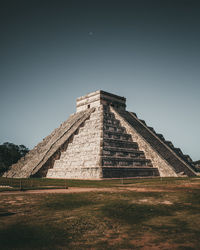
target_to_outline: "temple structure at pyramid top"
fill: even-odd
[[[77,98],[76,106],[77,108],[77,112],[79,112],[93,107],[95,108],[100,106],[101,105],[108,106],[112,106],[120,110],[125,110],[126,106],[126,98],[116,95],[100,90],[98,90],[98,91],[90,93],[84,96]]]
[[[126,98],[100,90],[78,98],[76,104],[76,113],[73,114],[47,137],[30,151],[26,156],[22,158],[5,173],[4,177],[18,178],[39,177],[56,178],[79,179],[95,179],[112,178],[145,177],[164,176],[168,177],[187,176],[196,176],[194,163],[188,155],[184,155],[179,148],[175,148],[171,142],[166,140],[163,135],[157,133],[142,120],[138,119],[136,114],[126,110]]]

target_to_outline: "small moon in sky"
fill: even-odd
[[[93,34],[92,30],[91,32],[90,30],[89,35],[92,36]]]

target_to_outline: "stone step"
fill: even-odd
[[[103,178],[122,178],[127,177],[125,178],[134,177],[138,177],[155,176],[159,176],[159,172],[157,168],[147,167],[148,166],[142,167],[138,167],[133,168],[129,167],[121,167],[105,166],[107,167],[103,167],[102,172]]]
[[[135,153],[140,154],[144,154],[144,152],[139,150],[139,149],[124,148],[116,147],[112,147],[107,146],[103,147],[103,150],[107,151],[122,152],[133,153],[133,154]]]
[[[172,149],[174,149],[174,146],[172,142],[170,141],[166,141],[165,139],[165,143]]]
[[[99,162],[99,159],[92,160],[88,160],[84,159],[86,160],[69,161],[62,163],[64,162],[60,163],[62,162],[56,162],[54,165],[54,167],[55,169],[60,168],[64,168],[62,169],[69,167],[80,167],[78,168],[82,167],[97,166],[98,166]]]
[[[103,126],[99,127],[93,127],[95,128],[92,127],[93,132],[92,130],[91,132],[91,127],[85,128],[87,127],[84,127],[80,128],[77,134],[78,135],[83,135],[81,134],[85,135],[83,134],[87,135],[86,134],[96,133],[97,134],[101,132],[103,128]]]
[[[103,146],[118,147],[123,148],[127,148],[138,149],[138,144],[134,142],[132,142],[121,140],[116,139],[104,138],[103,142]]]
[[[134,158],[137,157],[143,159],[145,158],[145,156],[143,152],[136,150],[135,149],[135,153],[134,150],[131,150],[134,152],[129,152],[128,149],[122,150],[124,151],[120,150],[122,151],[111,150],[107,150],[103,149],[103,155],[106,156],[113,156],[128,157]]]
[[[77,155],[78,153],[78,157],[80,154],[80,156],[85,154],[89,154],[91,151],[91,149],[87,147],[84,147],[84,151],[81,150],[81,148],[77,148],[73,150],[71,148],[70,152],[69,150],[65,152],[63,152],[60,158],[60,159],[64,157],[72,157],[76,154]],[[99,152],[97,151],[101,148],[98,146],[94,148],[92,148],[92,152]]]
[[[84,125],[87,129],[88,126],[90,129],[91,126],[95,128],[96,126],[97,128],[101,126],[102,122],[101,120],[97,121],[98,120],[86,120],[84,124]]]
[[[120,126],[120,122],[118,120],[114,119],[108,119],[104,118],[103,120],[103,124],[110,125],[110,124],[113,125]]]
[[[109,112],[104,112],[103,117],[106,119],[115,119],[115,118],[114,114],[110,112],[108,113]]]
[[[74,136],[72,143],[79,143],[87,141],[92,143],[93,142],[98,142],[96,141],[100,140],[100,133],[99,136],[94,135],[96,134],[92,134],[90,135],[84,135]]]
[[[114,156],[104,156],[103,154],[102,158],[104,161],[104,159],[108,160],[119,161],[128,162],[126,161],[134,162],[138,161],[139,162],[146,162],[151,163],[151,160],[144,158],[137,157],[133,158],[129,157],[124,158],[126,157],[122,157],[116,156],[118,157]]]
[[[91,126],[87,128],[86,127],[80,128],[76,135],[78,136],[81,135],[85,135],[96,134],[98,135],[102,130],[103,126],[98,128],[97,127],[93,127]]]
[[[110,124],[108,125],[109,124],[104,124],[103,126],[103,130],[106,131],[111,131],[120,132],[118,133],[123,132],[121,133],[126,132],[126,129],[123,127]]]
[[[114,131],[104,131],[103,136],[104,138],[119,139],[119,140],[132,141],[132,138],[130,134],[116,132]]]
[[[77,168],[73,169],[73,172],[71,169],[67,169],[59,171],[53,169],[47,173],[47,178],[56,178],[79,179],[85,179],[92,178],[99,179],[101,170],[100,169],[99,167],[93,167],[95,168],[89,167],[91,168]]]
[[[91,122],[95,121],[100,122],[102,119],[100,115],[99,113],[99,115],[91,116],[89,116],[91,117],[87,120]]]
[[[142,166],[151,165],[151,161],[147,159],[135,158],[113,157],[103,156],[102,159],[102,165],[105,166],[133,166],[137,165],[138,166]]]
[[[48,172],[60,172],[73,171],[78,169],[82,169],[81,168],[80,166],[73,166],[63,165],[65,166],[60,166],[59,168],[59,166],[52,168],[54,169],[49,169]]]
[[[92,147],[92,149],[89,147],[85,146],[84,148],[84,152],[82,149],[83,147],[78,147],[78,146],[73,148],[72,145],[70,149],[66,149],[68,150],[64,152],[62,152],[60,159],[63,157],[69,156],[72,157],[74,156],[74,154],[82,155],[83,154],[90,153],[91,151],[92,150],[92,152],[98,152],[99,148],[100,149],[99,145],[94,146],[96,147]]]
[[[88,138],[87,143],[89,145],[86,145],[86,141],[82,140],[78,140],[78,139],[73,141],[73,142],[68,145],[69,150],[70,148],[83,147],[83,146],[86,147],[90,145],[90,146],[94,146],[98,144],[99,144],[101,138],[99,136],[99,138],[91,140],[90,142]]]
[[[173,148],[176,153],[183,157],[184,157],[184,155],[180,148],[174,148],[176,147]]]
[[[75,138],[73,139],[77,138],[75,139],[88,138],[99,138],[101,136],[102,132],[103,131],[97,130],[93,131],[90,132],[90,133],[87,131],[81,132],[83,133],[79,133],[73,137]]]
[[[66,154],[61,155],[60,159],[63,159],[67,157],[78,157],[78,158],[84,155],[95,155],[99,154],[100,150],[100,144],[99,147],[85,147],[87,146],[82,147],[82,151],[79,146],[79,148],[72,149],[71,147],[71,150],[66,152]]]
[[[63,172],[67,170],[69,171],[73,169],[82,168],[80,166],[76,166],[62,165],[59,165],[55,166],[51,169],[47,170],[52,172],[53,171],[63,171]]]
[[[152,132],[156,134],[156,133],[153,127],[148,126],[148,127]]]
[[[184,153],[184,158],[189,162],[193,164],[193,161],[189,155],[185,155]]]
[[[163,135],[158,133],[155,134],[160,138],[158,139],[162,139],[160,140],[165,141],[165,139]]]
[[[82,154],[84,153],[80,154],[79,153],[78,160],[82,161],[83,160],[94,160],[98,158],[99,156],[98,152],[97,154]],[[55,163],[60,162],[66,163],[67,162],[76,161],[76,158],[73,157],[73,154],[69,155],[66,155],[57,160],[55,160]]]
[[[146,122],[144,120],[140,119],[139,118],[140,122],[142,122],[145,126],[146,124]]]
[[[121,168],[126,169],[138,169],[136,168],[141,169],[158,169],[151,166],[153,165],[146,165],[144,166],[102,166],[102,169],[110,169],[108,168],[119,169]]]

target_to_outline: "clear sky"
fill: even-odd
[[[176,147],[180,147],[184,153],[189,154],[194,161],[200,159],[200,132],[199,128],[200,118],[200,1],[188,0],[130,0],[105,0],[67,0],[63,1],[57,0],[24,0],[10,0],[1,2],[0,12],[0,143],[11,142],[32,148],[70,115],[75,112],[75,98],[100,89],[127,97],[127,109],[134,112],[150,126],[154,127],[157,132],[162,133],[167,140],[171,140]]]

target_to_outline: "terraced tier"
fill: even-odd
[[[153,168],[141,167],[137,168],[123,167],[108,167],[108,166],[102,168],[102,171],[104,178],[123,178],[140,177],[154,177],[159,176],[159,172],[157,168]]]
[[[144,152],[137,149],[136,150],[128,148],[112,147],[104,147],[103,150],[103,155],[112,156],[123,156],[134,157],[145,158]]]

